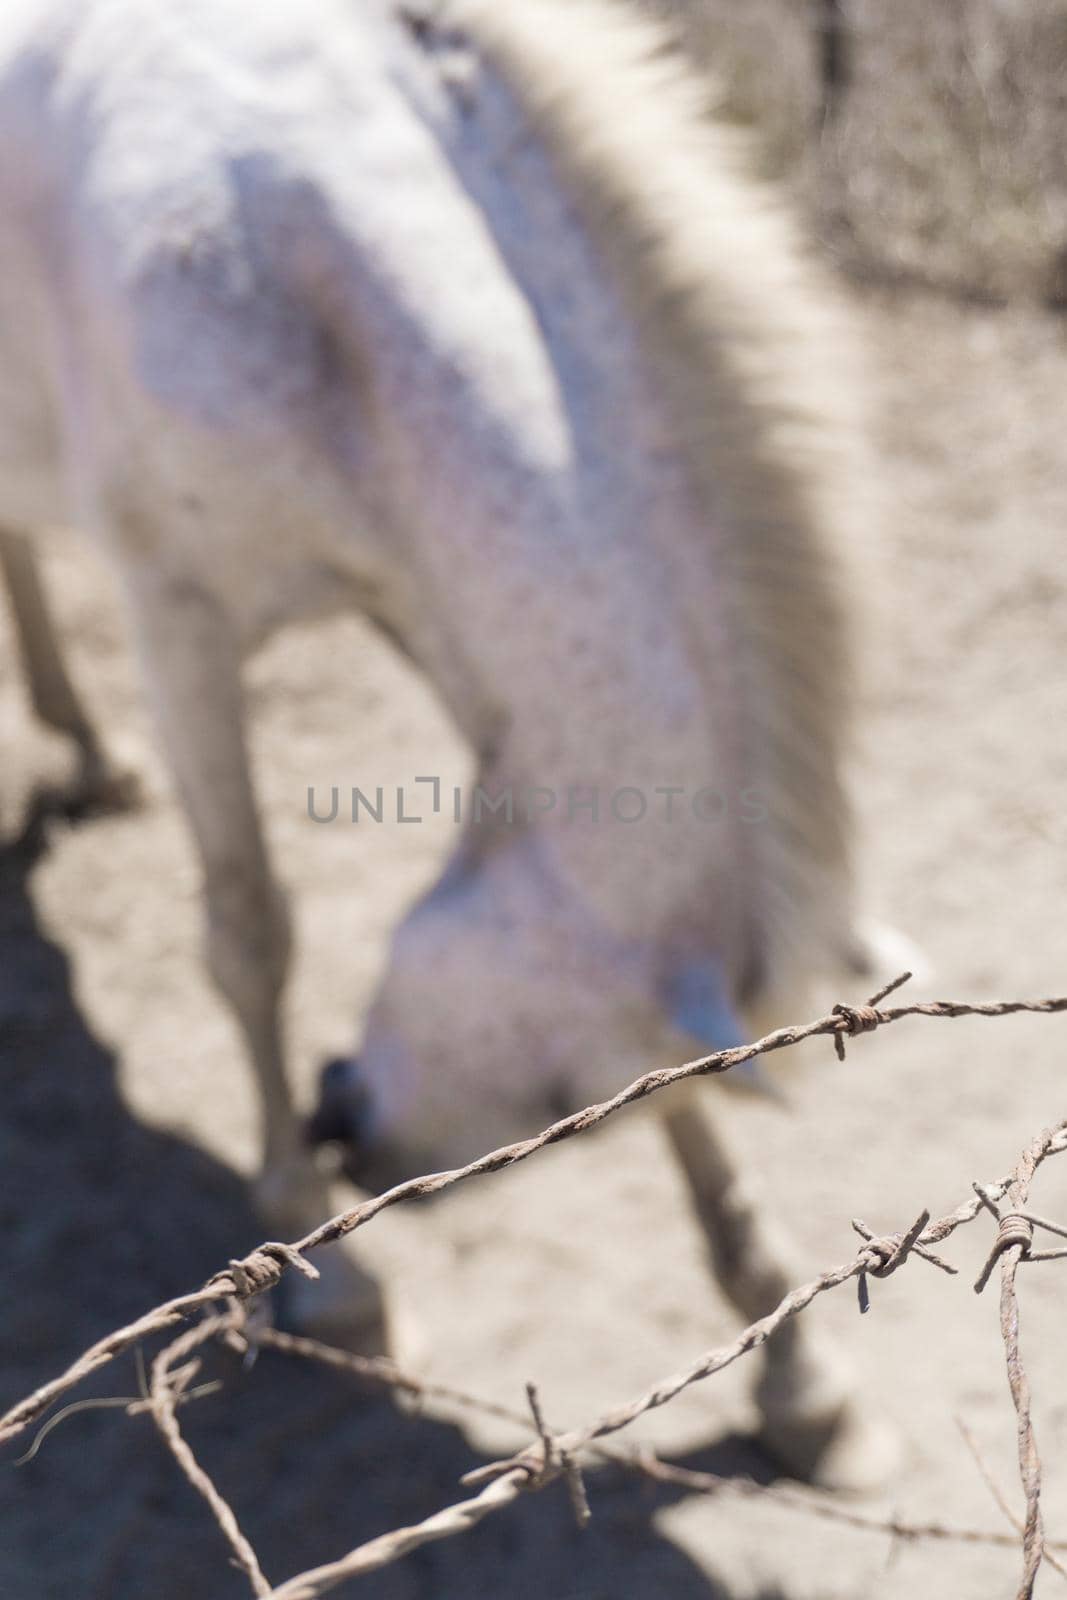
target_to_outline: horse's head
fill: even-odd
[[[312,1139],[342,1145],[349,1176],[374,1191],[422,1173],[455,1165],[535,1132],[592,1101],[609,1097],[646,1071],[739,1043],[742,1036],[712,957],[688,960],[654,947],[643,938],[613,935],[554,878],[529,835],[501,844],[470,870],[454,869],[408,917],[395,936],[388,970],[372,1007],[360,1056],[331,1063],[323,1074],[321,1100],[310,1124]]]

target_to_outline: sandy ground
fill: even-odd
[[[1065,834],[1067,585],[1062,558],[1067,482],[1061,418],[1067,366],[1064,324],[1037,316],[958,311],[942,303],[868,300],[862,309],[882,358],[881,463],[893,507],[879,589],[885,623],[856,772],[868,904],[923,945],[936,969],[936,993],[980,999],[1063,992],[1067,957]],[[240,1183],[253,1155],[254,1105],[232,1028],[198,967],[196,869],[150,737],[107,582],[84,549],[56,538],[47,564],[82,679],[104,725],[121,733],[150,775],[150,802],[139,815],[57,832],[36,865],[0,856],[0,1256],[3,1276],[0,1399],[14,1399],[112,1326],[199,1279],[260,1237]],[[731,1333],[736,1321],[709,1283],[680,1188],[648,1120],[626,1114],[604,1133],[457,1192],[432,1208],[390,1213],[366,1233],[368,1253],[428,1337],[427,1372],[513,1404],[535,1377],[551,1417],[565,1426],[635,1392]],[[351,1042],[397,915],[434,874],[451,830],[311,826],[304,813],[307,784],[400,782],[426,770],[463,780],[467,761],[419,682],[356,622],[280,638],[254,666],[255,742],[272,835],[285,876],[298,887],[300,961],[293,994],[293,1057],[306,1095],[321,1057]],[[852,1254],[851,1216],[887,1230],[958,1204],[974,1179],[1001,1176],[1032,1133],[1064,1112],[1064,1022],[909,1022],[853,1047],[844,1067],[823,1047],[794,1069],[795,1116],[731,1101],[735,1133],[796,1236],[796,1279]],[[381,1600],[459,1600],[482,1595],[573,1600],[660,1597],[992,1600],[1015,1593],[1016,1552],[908,1544],[832,1527],[770,1504],[712,1502],[593,1471],[593,1527],[579,1536],[559,1488],[364,1583]],[[187,1427],[277,1579],[456,1498],[459,1473],[517,1438],[503,1426],[464,1428],[442,1412],[413,1419],[335,1379],[272,1358],[198,1405]],[[6,1600],[226,1600],[246,1592],[213,1528],[144,1420],[110,1412],[72,1416],[27,1467],[0,1466],[0,1595]],[[976,1302],[969,1286],[990,1231],[977,1225],[948,1249],[963,1275],[951,1281],[917,1263],[875,1290],[873,1314],[860,1321],[850,1289],[821,1302],[822,1321],[848,1350],[873,1404],[896,1417],[906,1442],[902,1475],[871,1508],[983,1527],[1002,1526],[953,1423],[964,1416],[1014,1500],[1014,1438],[993,1295]],[[1067,1537],[1067,1389],[1064,1381],[1065,1275],[1052,1266],[1023,1274],[1022,1309],[1051,1528]],[[657,1415],[640,1433],[684,1463],[762,1474],[743,1363]],[[62,758],[29,719],[0,634],[0,821],[10,839],[30,783]],[[1067,1221],[1067,1162],[1042,1174],[1034,1205]],[[136,1374],[124,1361],[91,1387],[100,1394],[133,1394]]]

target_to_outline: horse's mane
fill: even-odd
[[[690,71],[664,30],[615,0],[452,0],[444,8],[509,86],[586,217],[599,250],[636,315],[646,351],[666,385],[674,432],[699,495],[716,512],[713,518],[748,742],[744,775],[770,807],[770,822],[748,828],[755,880],[746,890],[755,920],[753,948],[769,979],[800,949],[807,964],[813,943],[840,949],[849,937],[848,822],[841,772],[850,669],[840,567],[866,528],[851,445],[857,392],[849,373],[850,340],[831,314],[835,294],[806,259],[776,190],[760,178],[744,133],[712,117],[709,86]]]

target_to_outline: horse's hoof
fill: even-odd
[[[898,1473],[901,1457],[900,1438],[895,1428],[885,1419],[869,1413],[865,1405],[848,1398],[830,1414],[782,1414],[764,1419],[759,1435],[760,1446],[793,1477],[817,1487],[844,1493],[860,1494],[883,1488]]]
[[[141,809],[145,803],[146,793],[142,775],[131,761],[94,754],[86,758],[65,800],[64,810],[70,820],[80,820],[90,817],[121,814]]]
[[[61,785],[41,784],[32,793],[15,842],[16,851],[31,860],[36,859],[47,846],[51,829],[57,823],[75,826],[94,819],[133,812],[141,809],[145,801],[145,787],[137,770],[132,767],[113,767],[99,762],[83,766],[73,781]]]

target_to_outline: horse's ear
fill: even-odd
[[[671,1025],[679,1032],[693,1039],[701,1051],[708,1054],[741,1046],[750,1041],[741,1017],[729,995],[719,968],[711,958],[685,960],[674,966],[667,976],[663,991],[664,1004]],[[724,1084],[780,1099],[780,1091],[755,1057],[730,1069],[723,1077]]]

